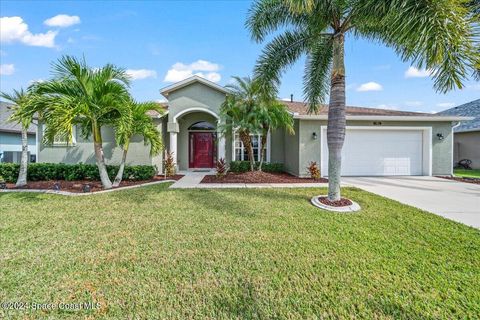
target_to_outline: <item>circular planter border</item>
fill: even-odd
[[[352,203],[351,205],[342,207],[337,207],[326,205],[322,203],[317,199],[320,197],[326,197],[326,195],[318,195],[311,198],[311,203],[315,206],[322,209],[335,212],[347,213],[356,212],[360,210],[361,210],[361,208],[359,204],[349,199]]]

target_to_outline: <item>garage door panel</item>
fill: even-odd
[[[421,175],[423,163],[423,134],[422,130],[397,130],[365,129],[347,129],[345,142],[342,152],[342,175],[347,176],[396,175]],[[328,149],[326,141],[326,134],[322,135],[323,142],[322,161],[322,171],[326,174],[328,171]]]

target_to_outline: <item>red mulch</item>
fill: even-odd
[[[327,179],[321,178],[316,180],[311,178],[302,178],[291,175],[287,173],[269,173],[265,172],[253,171],[254,172],[238,173],[227,173],[227,175],[223,177],[219,177],[212,175],[208,175],[204,177],[201,183],[324,183],[329,181]]]
[[[348,206],[352,205],[352,204],[351,200],[344,198],[339,199],[341,200],[336,201],[332,201],[328,200],[328,197],[318,197],[318,199],[322,204],[335,207],[341,207]]]
[[[50,190],[54,190],[54,184],[57,183],[60,185],[60,191],[65,191],[77,193],[83,193],[83,187],[85,184],[89,184],[91,188],[91,192],[96,192],[104,190],[100,181],[93,181],[85,180],[69,181],[61,180],[55,181],[32,181],[28,182],[27,186],[16,188],[14,183],[7,183],[7,189],[33,189]],[[156,176],[153,178],[148,180],[132,181],[127,180],[123,180],[118,188],[146,183],[150,182],[161,181],[165,180],[163,176]],[[167,177],[167,180],[178,180],[184,176],[182,175],[175,175],[171,177]]]
[[[460,177],[442,176],[437,176],[440,178],[462,182],[476,184],[480,184],[480,178],[474,178]]]

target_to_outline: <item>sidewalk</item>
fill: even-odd
[[[200,183],[206,175],[213,174],[208,172],[178,172],[185,175],[185,176],[169,187],[175,189],[196,189],[229,188],[312,188],[327,187],[329,183],[206,183],[202,184]]]

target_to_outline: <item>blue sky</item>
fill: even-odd
[[[47,79],[50,75],[50,63],[65,54],[85,55],[89,64],[96,67],[110,62],[127,69],[135,79],[132,84],[132,94],[139,100],[161,100],[159,89],[196,72],[222,85],[228,84],[232,75],[250,75],[263,45],[252,42],[244,24],[250,1],[80,1],[76,2],[58,1],[0,1],[0,13],[2,19],[0,57],[0,90],[9,92],[14,88],[25,87],[33,81]],[[348,37],[346,45],[347,87],[347,104],[352,105],[429,112],[440,111],[476,99],[480,98],[480,83],[472,80],[466,83],[466,88],[445,94],[436,94],[427,72],[410,68],[410,64],[401,62],[392,50],[382,45]],[[285,73],[279,93],[281,99],[294,94],[295,100],[302,100],[303,59]]]

